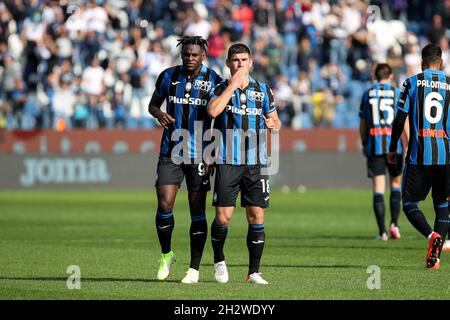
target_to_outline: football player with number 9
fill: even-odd
[[[155,221],[159,241],[161,248],[161,255],[157,276],[157,280],[164,280],[169,276],[171,264],[175,261],[175,255],[171,247],[172,232],[174,228],[173,208],[177,192],[185,177],[186,181],[191,218],[190,235],[191,259],[190,266],[182,282],[189,284],[198,282],[200,262],[207,236],[207,225],[205,211],[207,191],[210,189],[209,172],[203,162],[197,163],[196,159],[202,160],[203,147],[197,144],[198,140],[205,144],[202,137],[197,137],[195,122],[200,122],[200,135],[210,128],[211,122],[207,115],[206,105],[209,100],[209,91],[223,80],[217,73],[202,64],[206,54],[207,41],[199,37],[184,37],[178,40],[181,50],[182,65],[174,66],[163,71],[158,77],[153,95],[149,104],[149,111],[159,122],[164,129],[162,137],[159,160],[157,166],[157,178],[155,186],[157,192],[158,206]],[[177,133],[189,132],[188,139],[177,139]],[[159,109],[166,100],[166,113]],[[185,146],[195,146],[189,149],[184,153]],[[181,164],[177,163],[178,158],[184,159]],[[182,146],[183,152],[176,151]]]

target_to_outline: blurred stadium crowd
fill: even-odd
[[[154,88],[156,77],[164,68],[180,63],[179,50],[176,46],[178,38],[183,35],[199,35],[208,40],[209,46],[206,64],[227,77],[229,72],[225,65],[225,56],[228,48],[234,41],[248,44],[253,51],[255,79],[270,83],[274,91],[280,117],[284,126],[298,129],[318,127],[355,128],[359,125],[358,111],[361,94],[371,82],[371,68],[375,62],[388,62],[393,66],[398,86],[408,76],[420,71],[420,49],[425,43],[432,42],[439,44],[443,50],[446,72],[450,75],[449,50],[450,28],[450,0],[400,0],[378,1],[342,0],[329,1],[319,0],[255,0],[251,1],[231,0],[184,1],[156,0],[3,0],[0,4],[0,128],[17,129],[52,128],[59,130],[74,128],[152,128],[159,125],[147,112],[147,105]]]

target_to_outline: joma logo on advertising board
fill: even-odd
[[[38,183],[45,184],[60,184],[105,183],[109,182],[111,178],[106,161],[100,158],[86,159],[79,158],[71,159],[64,158],[64,159],[59,158],[51,159],[45,158],[37,159],[29,158],[24,160],[25,172],[21,174],[20,179],[21,186],[26,187],[31,187]]]

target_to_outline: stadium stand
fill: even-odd
[[[165,68],[180,63],[175,41],[182,35],[199,35],[208,39],[209,47],[207,64],[227,78],[224,54],[233,42],[247,43],[253,51],[255,77],[270,84],[273,88],[283,126],[298,129],[321,127],[356,128],[359,123],[358,113],[360,97],[371,81],[370,76],[374,62],[389,62],[393,67],[398,86],[404,79],[420,71],[420,49],[425,43],[435,42],[442,46],[446,73],[450,75],[449,50],[450,28],[450,0],[412,1],[402,0],[380,1],[343,0],[327,1],[295,0],[255,1],[223,0],[193,1],[125,0],[4,0],[0,5],[0,128],[30,130],[38,128],[61,130],[76,128],[96,129],[101,128],[155,128],[159,124],[147,113],[147,105],[158,74]]]

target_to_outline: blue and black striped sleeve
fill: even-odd
[[[393,152],[397,150],[398,145],[397,145],[403,131],[404,125],[409,112],[409,96],[411,85],[411,81],[408,77],[403,84],[402,90],[400,94],[400,97],[396,105],[395,111],[396,113],[394,121],[392,126],[391,143],[390,141],[389,151]]]
[[[225,82],[221,82],[215,86],[211,91],[210,89],[209,96],[209,100],[213,100],[217,98],[221,95],[224,90],[226,86],[226,84]]]
[[[368,91],[365,91],[361,99],[359,114],[359,117],[362,119],[367,119],[366,109],[365,107],[367,104]]]
[[[161,72],[156,81],[154,94],[159,97],[162,98],[164,98],[168,89],[168,84],[170,80],[169,77],[167,70],[167,69],[162,72]]]
[[[403,131],[404,125],[408,114],[399,109],[397,114],[395,117],[393,124],[390,144],[389,149],[390,152],[396,152],[396,151],[398,147],[398,142],[400,138]]]
[[[394,110],[394,117],[397,113],[398,109],[398,104],[401,94],[401,93],[400,89],[396,88],[395,89],[395,93]],[[409,109],[409,106],[408,107]]]
[[[273,112],[276,111],[276,107],[273,95],[272,89],[266,84],[264,84],[265,88],[266,95],[265,96],[263,108],[263,114],[265,114],[265,115]]]
[[[411,87],[411,81],[409,78],[404,81],[401,93],[398,101],[396,107],[397,110],[407,113],[409,112],[409,95]]]
[[[219,84],[225,81],[224,80],[218,73],[216,73],[213,69],[212,71],[214,74],[215,75],[214,80],[214,85],[215,87]]]

